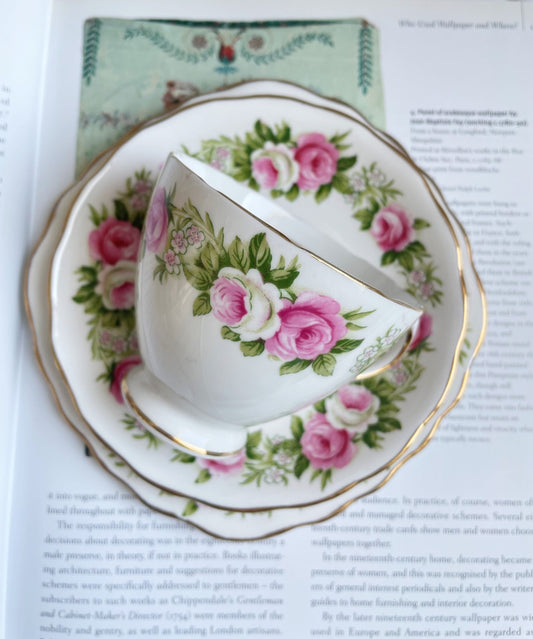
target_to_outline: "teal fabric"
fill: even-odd
[[[93,18],[85,22],[84,33],[82,81],[76,164],[77,175],[97,155],[119,139],[136,124],[173,108],[188,97],[246,80],[265,78],[295,82],[325,96],[339,99],[356,107],[379,127],[384,127],[384,108],[379,53],[379,35],[377,29],[362,19],[327,21],[305,21],[232,23],[109,19]]]

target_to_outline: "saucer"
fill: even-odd
[[[411,445],[402,458],[390,471],[384,471],[374,476],[372,480],[359,485],[342,496],[308,508],[276,510],[267,514],[253,514],[233,513],[231,517],[223,511],[187,499],[164,493],[132,471],[116,454],[109,450],[81,418],[72,401],[68,389],[55,365],[49,335],[49,317],[45,311],[47,299],[46,288],[47,268],[64,218],[80,185],[75,185],[60,199],[28,266],[25,295],[26,307],[32,328],[36,354],[43,372],[50,384],[59,408],[66,419],[82,437],[102,466],[126,485],[147,505],[160,512],[188,521],[194,526],[217,537],[236,540],[247,540],[268,537],[298,526],[320,522],[337,514],[356,500],[369,494],[384,485],[402,464],[420,450],[431,438],[440,420],[430,420],[421,433],[419,446]],[[470,305],[469,323],[473,328],[472,341],[473,349],[463,362],[461,374],[456,375],[450,392],[454,397],[460,395],[465,386],[468,364],[478,347],[483,334],[485,313],[483,296],[474,270],[466,259],[465,278]],[[462,250],[468,258],[468,246],[458,227]]]
[[[467,301],[462,274],[463,260],[451,223],[421,173],[395,147],[377,136],[369,126],[340,110],[340,105],[315,106],[298,97],[274,95],[239,95],[236,88],[233,94],[217,94],[187,105],[169,117],[158,119],[116,147],[101,170],[88,181],[71,207],[53,262],[51,284],[53,307],[53,343],[59,365],[82,416],[115,452],[142,476],[167,491],[175,492],[218,507],[236,510],[265,509],[313,504],[338,495],[393,464],[418,434],[424,424],[444,410],[457,368],[466,326]],[[410,351],[396,370],[365,382],[362,393],[369,404],[365,415],[356,415],[356,452],[348,464],[338,468],[339,460],[317,460],[312,441],[305,452],[300,441],[307,423],[323,423],[326,407],[321,403],[286,419],[268,423],[249,434],[245,457],[231,461],[222,480],[222,469],[205,468],[192,458],[163,443],[146,450],[133,419],[107,390],[119,365],[122,370],[135,362],[134,334],[129,320],[105,334],[105,340],[119,340],[120,359],[104,361],[113,349],[87,342],[87,332],[94,334],[90,306],[94,301],[95,269],[89,250],[89,237],[112,210],[122,222],[138,202],[168,150],[168,139],[179,139],[192,153],[216,153],[221,160],[248,135],[252,143],[262,129],[254,113],[267,113],[270,122],[297,122],[300,131],[311,131],[342,146],[341,157],[354,158],[349,154],[356,146],[358,161],[338,162],[343,169],[330,193],[303,193],[291,200],[285,193],[283,205],[295,215],[299,215],[349,246],[357,244],[357,252],[422,298],[433,319],[433,332]],[[373,214],[367,198],[394,207],[392,199],[412,204],[425,215],[412,221],[413,238],[411,251],[386,251],[365,227]],[[200,123],[223,121],[239,131],[198,134]],[[367,208],[354,208],[353,193]],[[292,136],[289,126],[278,135]],[[91,346],[99,359],[90,360]],[[176,464],[181,478],[176,482]]]

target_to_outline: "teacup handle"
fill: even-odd
[[[396,343],[362,372],[356,375],[356,381],[364,380],[384,372],[397,363],[408,349],[413,337],[413,333],[412,329],[408,329],[404,334],[402,339],[398,339]]]

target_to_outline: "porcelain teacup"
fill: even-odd
[[[121,384],[124,398],[144,425],[192,454],[209,456],[232,455],[245,445],[246,427],[289,414],[330,394],[363,372],[390,348],[417,320],[423,312],[413,304],[412,298],[381,272],[259,194],[206,164],[183,154],[170,154],[154,189],[143,232],[136,284],[136,316],[142,365],[130,371]]]

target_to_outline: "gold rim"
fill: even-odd
[[[121,382],[121,389],[124,397],[131,408],[136,414],[139,419],[146,424],[149,428],[154,430],[168,440],[194,454],[220,458],[230,457],[236,455],[243,450],[244,446],[234,451],[225,453],[210,451],[190,443],[186,442],[180,438],[171,435],[150,419],[138,405],[131,394],[127,381],[126,375]]]
[[[461,254],[456,235],[445,212],[432,193],[423,173],[410,158],[402,153],[400,144],[386,133],[386,140],[380,140],[410,165],[420,177],[447,226],[456,246],[458,268],[463,298],[463,327],[455,351],[449,376],[439,401],[431,412],[419,425],[404,446],[393,458],[370,474],[351,483],[323,498],[300,504],[240,509],[231,509],[237,512],[255,512],[269,510],[312,506],[337,497],[361,483],[392,467],[414,442],[423,428],[435,415],[442,406],[458,365],[459,355],[466,331],[467,303]],[[106,156],[106,163],[136,134],[189,109],[212,102],[246,100],[269,98],[298,102],[320,110],[337,114],[369,130],[371,134],[379,138],[372,125],[364,123],[352,116],[332,108],[313,104],[301,99],[283,95],[265,94],[254,94],[243,96],[221,96],[216,94],[203,100],[196,98],[193,104],[186,103],[168,114],[164,114],[136,127],[127,134],[110,149],[99,155],[84,172],[81,181],[98,160]],[[107,447],[120,457],[90,425],[81,412],[69,383],[59,362],[52,343],[53,358],[68,391],[76,411],[93,434]],[[139,470],[133,469],[142,479],[166,492],[193,500],[221,510],[226,510],[229,508],[167,488],[147,478]],[[62,228],[59,232],[59,238],[51,257],[50,266],[71,214],[76,199],[74,199],[66,214]],[[51,311],[50,286],[51,268],[48,277],[49,284],[48,293],[49,311]],[[479,350],[482,340],[481,337],[475,350],[475,355]],[[483,311],[483,318],[486,324],[486,308],[484,304]],[[449,410],[448,408],[439,418],[437,424]],[[89,180],[95,179],[99,173],[97,171]],[[478,281],[477,273],[472,263],[470,263]],[[353,107],[349,107],[353,113],[358,113]],[[83,189],[90,183],[87,179]]]
[[[401,349],[393,359],[389,362],[378,369],[377,370],[366,373],[363,372],[355,377],[355,381],[359,381],[361,380],[368,379],[384,372],[395,365],[401,358],[408,349],[413,336],[411,328],[405,332],[404,338],[404,342]]]

